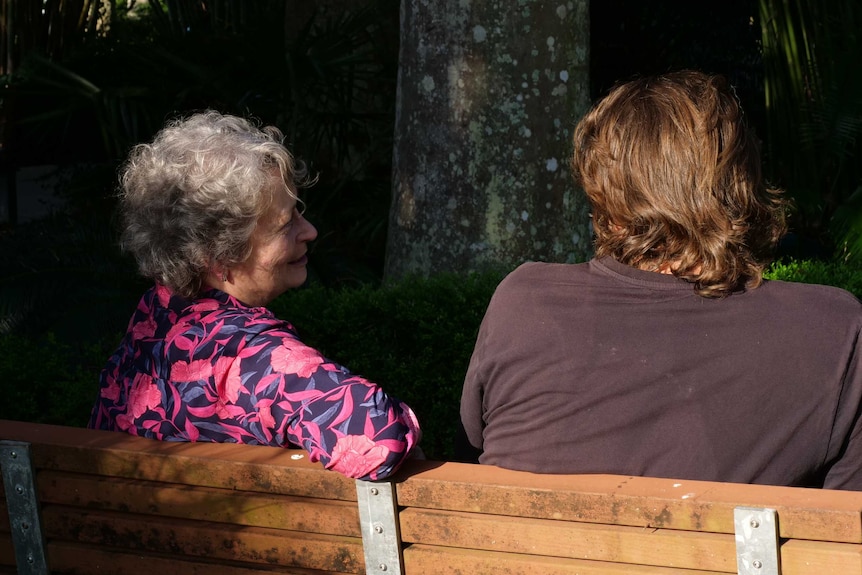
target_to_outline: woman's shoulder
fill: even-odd
[[[298,340],[298,333],[294,326],[289,322],[276,316],[266,308],[255,308],[251,309],[221,309],[212,314],[208,314],[204,320],[208,325],[217,324],[221,332],[235,332],[247,338],[260,342],[270,340],[277,343],[285,339]]]
[[[246,346],[253,340],[259,345],[264,344],[266,339],[278,346],[284,338],[299,339],[296,330],[292,324],[285,320],[277,317],[265,307],[249,307],[235,301],[225,294],[208,294],[191,301],[176,316],[167,338],[169,342],[174,342],[179,338],[192,339],[219,340],[221,346],[228,347],[230,341],[244,340]]]

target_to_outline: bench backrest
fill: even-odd
[[[862,575],[862,493],[605,475],[556,476],[525,473],[469,464],[412,461],[390,482],[354,482],[308,461],[303,451],[221,444],[157,442],[116,433],[0,420],[1,458],[9,520],[0,519],[0,571],[27,573],[205,574],[299,573],[456,574],[702,575],[724,573],[768,575]]]

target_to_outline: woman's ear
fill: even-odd
[[[211,262],[208,267],[206,273],[207,279],[207,283],[214,287],[218,287],[229,282],[230,276],[230,269],[217,262]]]

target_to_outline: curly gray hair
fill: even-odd
[[[121,210],[123,219],[122,248],[135,257],[141,274],[168,287],[178,294],[191,298],[198,296],[206,271],[216,264],[228,268],[246,260],[251,255],[251,236],[260,218],[267,210],[272,200],[273,178],[280,178],[287,193],[296,198],[296,187],[309,184],[304,164],[295,160],[282,143],[283,135],[277,128],[270,126],[259,128],[246,119],[209,111],[169,122],[155,137],[152,143],[136,145],[121,171]]]

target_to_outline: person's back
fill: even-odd
[[[855,425],[862,387],[862,366],[856,348],[862,321],[862,305],[849,293],[825,286],[768,282],[753,290],[712,301],[696,295],[685,280],[632,268],[607,258],[580,265],[525,264],[502,282],[490,305],[474,353],[461,410],[470,436],[483,438],[482,462],[508,468],[547,473],[610,473],[755,483],[821,486],[830,463],[839,458]],[[843,454],[842,465],[831,470],[827,486],[862,488],[862,453]],[[478,427],[483,406],[486,423]]]
[[[509,468],[548,473],[611,473],[723,481],[862,489],[862,441],[858,411],[862,397],[862,367],[859,353],[862,307],[854,296],[837,288],[761,280],[766,254],[783,230],[783,206],[776,192],[763,187],[748,151],[736,165],[719,152],[717,164],[743,174],[742,183],[714,176],[712,187],[684,176],[699,169],[681,165],[677,173],[666,169],[668,137],[662,125],[643,134],[658,134],[653,163],[639,162],[637,146],[651,144],[650,136],[623,134],[630,125],[622,121],[609,126],[607,112],[601,105],[579,125],[574,165],[592,204],[597,238],[597,258],[579,265],[530,263],[519,267],[500,284],[487,310],[465,381],[461,407],[462,422],[471,445],[481,451],[480,462]],[[672,96],[681,83],[690,93],[709,92],[712,80],[700,75],[665,78]],[[647,83],[610,96],[613,105],[627,109],[626,96],[637,100],[641,92],[657,89]],[[728,150],[735,142],[722,125],[717,137]],[[604,137],[623,139],[628,146],[601,146]],[[677,175],[682,180],[672,193],[660,188]],[[656,112],[639,110],[633,117],[655,121]],[[712,141],[708,128],[690,138]],[[605,128],[616,134],[595,134]],[[675,161],[686,163],[684,152]]]

